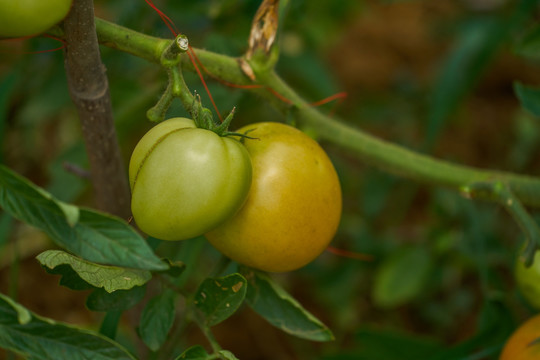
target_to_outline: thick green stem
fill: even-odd
[[[122,311],[113,310],[115,311],[110,311],[106,313],[101,325],[100,329],[100,333],[112,339],[115,339],[118,328],[119,323],[122,315]]]
[[[158,123],[164,120],[165,115],[171,104],[173,99],[172,88],[172,84],[169,83],[163,94],[155,105],[147,111],[147,117],[150,121]]]
[[[159,63],[162,53],[171,43],[171,39],[162,39],[146,35],[99,18],[95,18],[95,24],[99,42],[108,47],[114,48],[119,50],[145,59],[149,61]]]
[[[358,129],[323,114],[305,101],[273,72],[255,74],[259,83],[253,84],[241,70],[237,59],[207,51],[195,49],[195,53],[210,76],[223,82],[241,85],[257,85],[250,89],[258,93],[276,106],[280,111],[291,114],[298,124],[312,128],[319,134],[322,140],[330,142],[348,150],[367,163],[394,174],[425,183],[449,187],[458,190],[462,187],[473,183],[489,181],[503,181],[523,204],[540,207],[540,178],[505,172],[481,169],[455,164],[418,153],[372,136]],[[99,38],[104,44],[146,59],[159,64],[161,53],[171,41],[152,37],[112,24],[96,18],[96,25]],[[188,59],[182,58],[182,67],[188,70],[193,70],[193,66]]]

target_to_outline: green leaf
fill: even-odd
[[[391,308],[399,306],[410,301],[420,294],[425,285],[432,267],[431,257],[428,251],[419,247],[410,247],[396,252],[383,262],[380,266],[375,277],[375,282],[372,295],[374,301],[377,306],[387,308]]]
[[[213,358],[210,356],[203,347],[199,345],[196,345],[189,348],[176,358],[175,360],[208,360]]]
[[[50,195],[24,178],[16,174],[4,166],[0,164],[0,205],[4,210],[20,220],[41,229],[50,236],[55,243],[69,251],[89,261],[99,263],[145,270],[162,270],[167,269],[167,265],[156,256],[141,236],[130,226],[124,221],[115,217],[87,209],[79,209],[55,199]]]
[[[285,332],[300,338],[316,341],[330,341],[334,339],[332,332],[319,320],[313,315],[303,308],[297,301],[267,275],[244,267],[242,267],[241,272],[248,281],[247,302],[255,311],[273,325]]]
[[[463,25],[455,46],[442,68],[434,89],[429,106],[426,143],[427,148],[433,146],[445,123],[463,99],[469,92],[483,73],[501,45],[506,38],[506,28],[503,22],[497,19],[476,19]]]
[[[110,293],[119,290],[127,290],[137,286],[141,286],[150,280],[152,276],[150,272],[145,270],[130,269],[113,266],[95,264],[79,258],[60,250],[47,250],[36,257],[42,265],[52,269],[60,265],[68,265],[85,281],[95,287],[99,288],[103,288]]]
[[[146,286],[138,286],[128,290],[118,290],[112,293],[109,293],[102,289],[97,289],[88,296],[86,304],[89,310],[94,311],[108,312],[109,311],[124,311],[139,303],[144,297],[146,290]]]
[[[515,45],[514,50],[517,54],[522,56],[536,59],[540,58],[540,25],[533,28]]]
[[[79,275],[71,266],[67,265],[59,265],[52,269],[45,267],[45,270],[49,273],[55,275],[61,275],[61,278],[59,284],[73,290],[79,291],[82,290],[97,289],[87,282],[82,279]]]
[[[228,360],[239,360],[233,353],[227,350],[220,350],[218,353],[223,359]]]
[[[144,342],[152,351],[156,351],[163,345],[174,322],[175,314],[175,303],[177,296],[173,291],[167,289],[160,294],[150,300],[145,307],[141,315],[139,330],[139,334]]]
[[[32,319],[32,314],[25,308],[10,298],[0,293],[0,311],[3,312],[3,305],[9,305],[16,313],[17,320],[19,324],[24,325],[28,324]],[[0,317],[1,322],[0,324],[4,324],[2,318]],[[7,304],[3,304],[4,301]]]
[[[17,353],[26,358],[33,359],[56,360],[60,359],[81,360],[91,359],[96,360],[117,360],[136,359],[127,352],[122,346],[111,340],[96,333],[56,322],[52,320],[39,317],[13,301],[4,295],[0,293],[0,347]]]
[[[198,289],[194,299],[194,303],[199,310],[204,314],[206,326],[213,326],[223,321],[233,314],[241,305],[246,295],[247,287],[246,279],[241,275],[237,273],[219,278],[211,278],[205,279]]]
[[[535,88],[526,86],[518,82],[514,82],[514,90],[517,96],[520,101],[523,108],[539,118],[540,116],[540,88]]]

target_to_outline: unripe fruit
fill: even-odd
[[[523,296],[531,306],[532,306],[540,311],[540,253],[538,250],[535,254],[533,263],[530,267],[526,267],[523,261],[517,260],[515,268],[515,277],[518,288]]]
[[[64,19],[71,8],[72,0],[0,0],[0,37],[21,37],[34,35],[42,33],[46,31]]]
[[[198,236],[214,228],[235,214],[244,203],[251,184],[251,164],[249,155],[243,145],[235,139],[220,136],[209,130],[197,128],[192,120],[184,118],[173,118],[158,124],[145,134],[134,149],[130,162],[129,169],[130,186],[132,191],[132,213],[135,221],[141,230],[154,237],[164,240],[182,240]]]

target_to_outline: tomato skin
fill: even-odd
[[[154,237],[164,240],[183,240],[204,234],[235,214],[245,201],[251,184],[251,164],[249,155],[243,145],[235,139],[219,136],[212,131],[196,128],[192,120],[184,118],[173,118],[158,124],[145,134],[134,149],[129,166],[130,185],[132,192],[132,213],[135,221],[141,230]]]
[[[71,8],[72,0],[0,0],[0,36],[5,37],[18,37],[29,36],[39,34],[44,32],[65,18]]]
[[[517,260],[515,268],[515,276],[517,285],[519,290],[528,303],[533,307],[540,310],[540,250],[535,253],[533,264],[529,267],[525,267],[523,261]]]
[[[254,268],[271,272],[283,272],[295,270],[309,263],[322,253],[334,236],[340,221],[342,203],[341,190],[338,177],[330,160],[324,151],[314,140],[295,128],[279,123],[256,123],[241,128],[237,132],[246,134],[256,139],[244,139],[244,143],[251,157],[253,168],[253,179],[251,189],[245,204],[235,216],[212,231],[206,234],[208,240],[218,250],[235,261]]]
[[[509,337],[504,347],[499,360],[535,360],[540,359],[540,343],[532,344],[535,340],[540,339],[540,313],[525,322]]]

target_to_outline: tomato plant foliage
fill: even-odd
[[[453,360],[537,358],[538,263],[528,264],[537,250],[540,183],[538,176],[540,96],[538,0],[486,1],[235,1],[155,2],[190,40],[181,49],[148,1],[57,0],[0,2],[0,356],[36,359],[403,359]],[[110,92],[114,125],[95,138],[117,136],[132,199],[130,213],[116,216],[101,210],[96,190],[116,183],[117,178],[95,179],[112,159],[104,155],[94,167],[93,149],[110,150],[91,144],[74,108],[81,105],[94,121],[103,114],[93,101]],[[109,85],[91,94],[71,93],[73,77],[66,80],[63,55],[73,55],[67,16],[92,3],[96,9],[95,29]],[[217,115],[204,108],[215,101]],[[233,122],[223,111],[235,108]],[[79,59],[90,59],[90,47]],[[47,51],[62,45],[66,51]],[[91,22],[68,21],[73,26]]]

